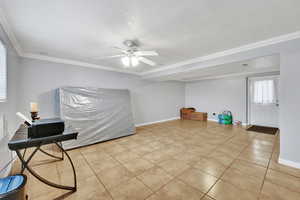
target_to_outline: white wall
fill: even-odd
[[[299,87],[300,65],[300,51],[298,52],[281,54],[281,64],[280,87],[280,101],[281,99],[280,108],[280,162],[289,165],[300,168],[300,131],[299,127],[300,121],[300,91]]]
[[[225,110],[229,110],[233,113],[234,120],[239,120],[246,123],[246,78],[240,77],[235,77],[237,78],[224,79],[208,80],[204,80],[196,82],[186,83],[186,98],[185,103],[186,107],[195,107],[198,111],[203,112],[208,112],[208,119],[217,119],[217,115],[215,116],[211,115],[214,113],[220,113]]]
[[[20,72],[22,76],[20,79],[20,94],[18,104],[18,109],[25,113],[29,113],[29,104],[31,101],[35,101],[39,103],[42,117],[51,117],[58,116],[59,112],[57,108],[57,102],[55,91],[58,88],[64,86],[87,86],[103,88],[118,88],[129,89],[131,93],[133,114],[135,123],[138,124],[162,120],[180,116],[179,115],[179,109],[184,106],[184,83],[176,82],[155,82],[143,80],[137,76],[122,73],[112,72],[96,69],[60,64],[23,58],[20,62]]]
[[[2,133],[6,136],[0,140],[0,177],[5,176],[9,172],[10,166],[5,169],[2,168],[7,165],[12,158],[11,153],[8,149],[7,144],[11,136],[14,132],[17,126],[16,117],[15,113],[16,113],[17,96],[18,84],[18,78],[19,76],[17,70],[19,62],[19,58],[11,47],[11,46],[0,26],[0,39],[5,45],[7,49],[7,77],[8,75],[7,82],[8,91],[7,98],[7,102],[0,102],[0,115],[4,115],[5,121],[4,126],[8,128]],[[0,127],[1,132],[3,127]]]
[[[138,124],[157,121],[170,118],[179,117],[179,112],[180,108],[184,107],[185,95],[185,87],[184,83],[176,82],[154,82],[142,81],[142,83],[138,83],[138,85],[129,90],[131,91],[132,103],[134,113],[134,117],[136,124]]]

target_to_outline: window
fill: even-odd
[[[0,139],[1,141],[3,137],[4,139],[5,133],[4,118],[4,115],[0,113]]]
[[[3,101],[5,101],[7,97],[7,74],[6,57],[6,49],[4,45],[0,39],[0,102]]]
[[[260,80],[254,82],[254,100],[253,98],[254,103],[259,104],[270,104],[275,103],[275,91],[274,80]]]

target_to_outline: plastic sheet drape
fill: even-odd
[[[63,142],[63,148],[68,149],[83,146],[124,136],[130,135],[135,133],[135,127],[133,122],[133,118],[131,110],[130,95],[129,90],[93,88],[77,87],[65,87],[59,89],[60,109],[60,114],[62,119],[65,120],[65,125],[66,129],[71,128],[79,132],[77,140],[74,140]]]

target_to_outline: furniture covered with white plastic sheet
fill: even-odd
[[[96,143],[134,134],[135,130],[131,108],[130,98],[130,94],[128,90],[120,89],[105,89],[99,88],[77,87],[64,87],[59,89],[60,109],[60,114],[62,119],[65,120],[65,127],[75,129],[75,131],[79,132],[77,140],[72,140],[63,142],[63,146],[65,149],[69,149]]]

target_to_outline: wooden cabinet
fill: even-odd
[[[203,112],[195,112],[191,113],[191,120],[208,121],[207,120],[207,113]]]
[[[188,120],[192,120],[207,121],[207,113],[203,112],[194,112],[197,110],[194,108],[182,108],[181,110],[180,108],[180,113],[181,119]]]
[[[191,118],[191,113],[195,112],[197,110],[194,108],[183,108],[181,109],[180,110],[180,115],[181,119],[183,119],[190,120]]]

